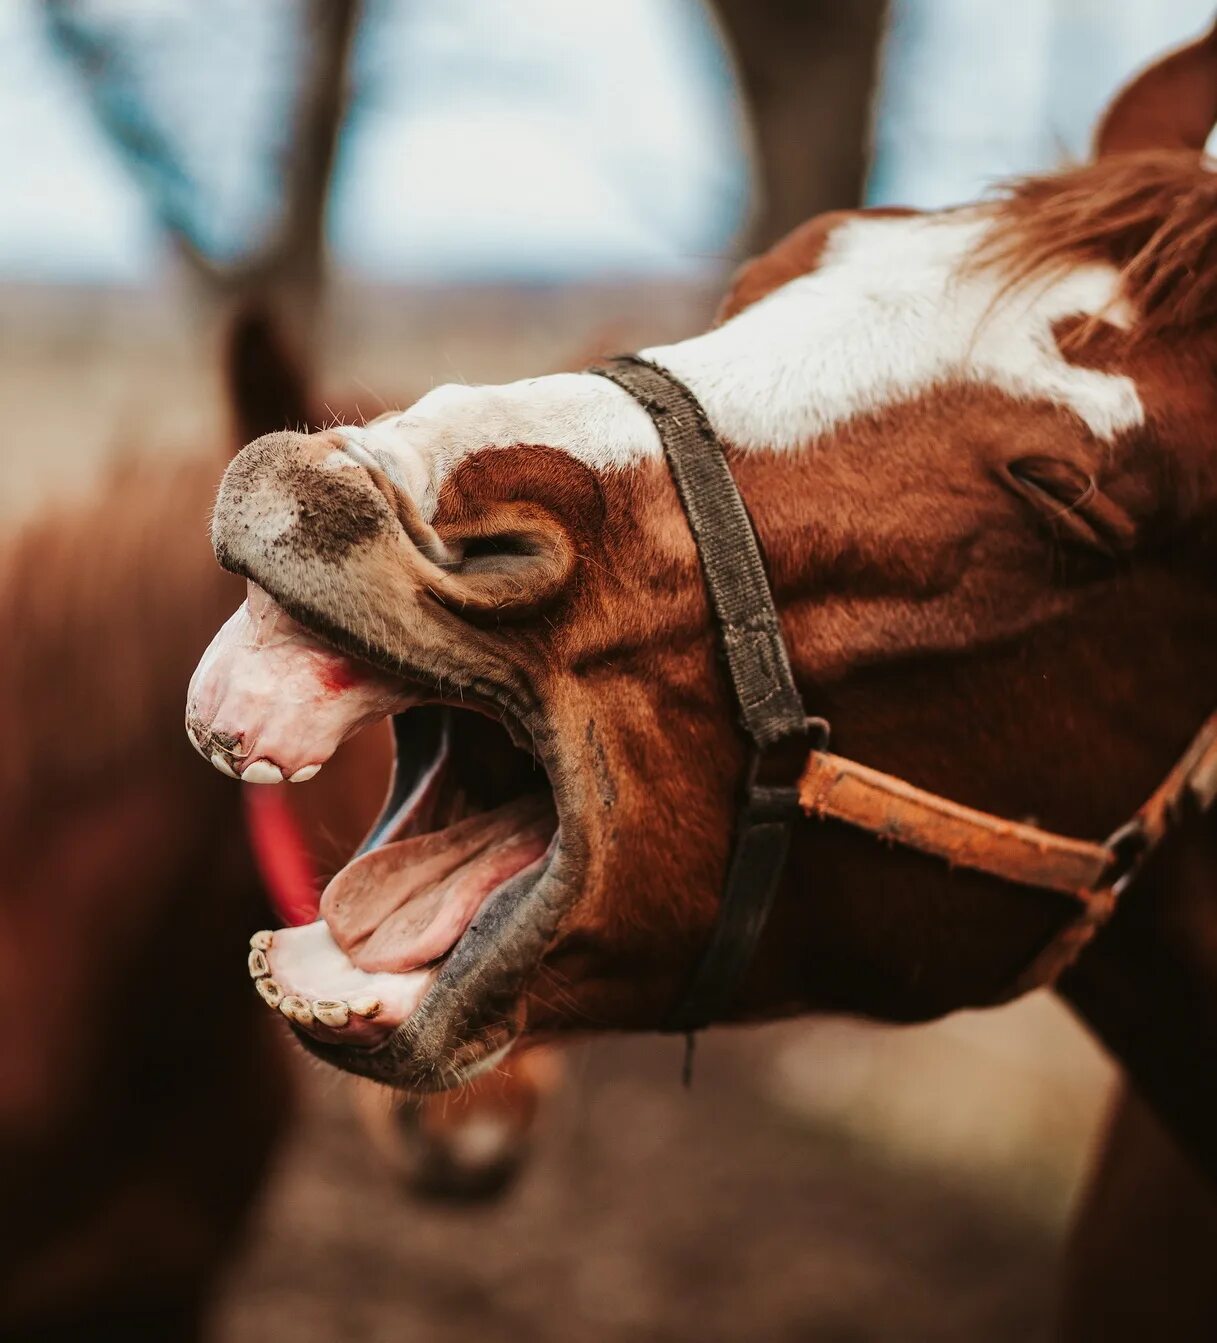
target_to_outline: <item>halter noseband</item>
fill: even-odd
[[[690,1033],[711,1024],[727,1005],[759,943],[781,879],[794,825],[800,815],[843,822],[877,837],[1013,884],[1056,891],[1077,899],[1082,909],[1032,960],[1004,997],[1054,983],[1113,912],[1119,896],[1189,804],[1205,812],[1217,797],[1217,713],[1210,717],[1158,789],[1129,822],[1102,843],[1073,839],[967,807],[827,750],[828,724],[807,716],[795,682],[756,536],[714,430],[695,396],[671,372],[629,354],[588,370],[617,384],[640,404],[655,425],[699,554],[719,641],[749,747],[749,760],[719,916],[708,947],[666,1029]]]

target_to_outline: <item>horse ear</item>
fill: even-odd
[[[1201,153],[1217,121],[1217,22],[1203,37],[1170,53],[1140,72],[1117,94],[1100,121],[1094,139],[1094,156],[1148,149],[1191,149]]]
[[[1006,463],[1005,482],[1021,498],[1029,504],[1056,540],[1064,544],[1110,558],[1116,558],[1131,551],[1136,541],[1137,526],[1127,511],[1100,488],[1092,475],[1071,461],[1044,456],[1028,456]]]

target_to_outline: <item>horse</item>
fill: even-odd
[[[1217,114],[1217,39],[1211,34],[1136,79],[1105,114],[1090,162],[1012,183],[994,199],[950,212],[848,211],[815,218],[738,273],[712,331],[642,355],[692,394],[684,409],[722,443],[761,550],[799,698],[831,723],[841,762],[860,762],[927,808],[932,797],[1033,849],[1045,837],[1112,835],[1156,790],[1212,711],[1215,479],[1207,428],[1215,412],[1212,331],[1217,315],[1217,184],[1201,153]],[[498,387],[439,387],[406,412],[316,435],[278,435],[251,443],[226,472],[212,532],[220,565],[247,579],[249,596],[196,672],[188,712],[192,741],[227,772],[315,773],[350,724],[392,710],[408,804],[328,887],[315,925],[261,934],[249,964],[258,989],[311,1052],[345,1070],[420,1089],[459,1083],[521,1041],[585,1031],[668,1026],[715,931],[747,757],[698,551],[663,452],[656,408],[593,369]],[[1134,1087],[1199,1172],[1217,1175],[1216,958],[1207,888],[1217,841],[1205,816],[1180,816],[1165,841],[1079,913],[1076,892],[961,863],[837,817],[814,796],[793,833],[761,941],[716,1024],[830,1011],[908,1022],[1005,1000],[1032,982],[1051,982],[1123,1065]],[[273,693],[286,676],[308,693],[295,709]]]
[[[206,539],[206,518],[231,447],[224,445],[181,462],[128,456],[83,500],[55,504],[19,528],[0,551],[0,602],[10,639],[0,669],[8,750],[0,770],[0,853],[3,857],[0,945],[4,1048],[0,1050],[0,1178],[7,1213],[0,1336],[22,1338],[195,1337],[217,1277],[238,1247],[247,1214],[294,1106],[285,1050],[243,994],[212,986],[215,973],[271,911],[312,917],[324,878],[348,859],[376,812],[391,768],[387,738],[374,730],[345,751],[332,784],[295,794],[291,806],[268,806],[196,771],[181,742],[180,686],[219,615],[237,599],[239,584],[215,568]],[[550,1083],[539,1060],[524,1060],[451,1105],[395,1108],[366,1089],[355,1099],[376,1146],[411,1187],[446,1196],[479,1197],[502,1189],[520,1167],[539,1094]],[[223,356],[234,446],[271,427],[322,421],[297,361],[276,326],[252,307],[226,327]]]
[[[121,465],[88,501],[55,508],[23,528],[4,550],[0,597],[10,641],[0,671],[10,752],[0,775],[3,865],[0,1086],[0,1157],[6,1210],[0,1335],[16,1338],[194,1337],[209,1289],[234,1244],[291,1105],[283,1052],[237,994],[211,986],[212,974],[231,953],[235,930],[265,911],[237,800],[190,769],[189,754],[173,750],[179,715],[172,683],[197,655],[200,628],[231,599],[231,587],[212,572],[201,534],[221,457],[160,467]],[[163,973],[170,946],[183,953],[171,976]],[[151,642],[140,633],[146,620],[157,630]]]

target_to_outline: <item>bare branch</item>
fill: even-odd
[[[284,302],[298,312],[310,310],[321,286],[325,258],[324,221],[337,144],[348,105],[350,53],[361,16],[361,0],[303,0],[303,61],[289,118],[289,133],[282,157],[282,189],[276,223],[267,242],[251,257],[231,264],[211,257],[198,232],[197,187],[181,163],[178,151],[131,93],[134,81],[123,45],[97,23],[90,23],[74,0],[45,0],[44,13],[54,42],[79,73],[96,116],[129,164],[181,261],[206,291],[221,299],[254,296],[276,306]]]

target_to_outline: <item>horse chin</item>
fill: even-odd
[[[288,1019],[293,1031],[307,1052],[333,1067],[407,1092],[430,1093],[462,1086],[506,1056],[524,1032],[526,988],[552,937],[556,911],[569,903],[569,895],[558,872],[560,851],[556,849],[542,870],[521,881],[508,883],[494,892],[476,921],[438,963],[427,969],[415,1003],[398,1021],[390,1014],[364,1024],[378,1029],[371,1033],[356,1028],[354,1041],[349,1028],[340,1033],[326,1030],[315,1020],[305,1025]]]
[[[515,1016],[523,1014],[522,999],[517,1012],[472,1035],[461,1034],[445,1040],[440,1050],[432,1053],[419,1048],[414,1036],[428,1031],[427,1007],[421,1003],[411,1020],[396,1029],[381,1045],[370,1048],[328,1043],[296,1025],[292,1029],[307,1052],[332,1067],[414,1095],[436,1093],[464,1086],[495,1066],[511,1052],[523,1030]]]

